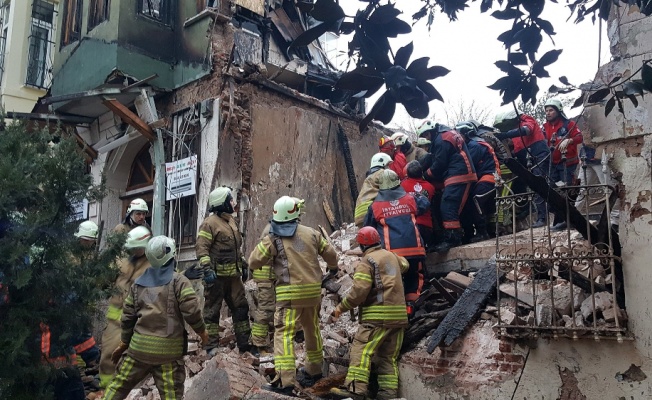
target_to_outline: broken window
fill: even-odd
[[[139,14],[155,20],[164,24],[171,24],[171,16],[172,6],[173,0],[139,0]]]
[[[109,16],[110,0],[91,0],[89,10],[88,31],[91,30],[102,22],[108,20]]]
[[[65,46],[80,39],[81,35],[82,21],[82,0],[63,0],[63,18],[61,40],[61,47]]]
[[[54,26],[54,22],[56,13],[54,4],[43,0],[34,0],[32,4],[31,29],[30,35],[28,39],[29,45],[28,61],[26,79],[26,84],[32,86],[39,88],[45,88],[49,87],[51,82],[52,54],[54,46],[53,38]]]
[[[9,19],[10,4],[6,2],[0,9],[0,85],[4,74],[4,62],[5,58],[7,37],[8,33]]]

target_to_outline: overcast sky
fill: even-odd
[[[491,10],[487,13],[480,13],[480,2],[473,2],[466,10],[458,14],[458,20],[450,22],[444,14],[437,14],[432,28],[429,33],[424,19],[415,25],[411,34],[401,35],[391,43],[394,51],[413,40],[415,48],[411,60],[425,56],[430,56],[430,65],[440,65],[452,70],[447,76],[430,81],[442,95],[445,101],[458,104],[462,98],[468,105],[468,100],[474,99],[476,103],[495,111],[500,108],[501,100],[498,92],[487,88],[503,74],[493,63],[499,59],[505,59],[506,51],[496,38],[511,27],[511,21],[500,21],[490,16]],[[610,60],[607,34],[602,35],[602,51],[598,50],[599,36],[599,26],[588,19],[578,24],[568,21],[569,11],[564,5],[547,2],[541,18],[549,20],[555,28],[554,43],[545,35],[538,56],[552,49],[564,49],[558,61],[547,69],[552,77],[539,80],[540,95],[553,84],[560,86],[558,78],[565,75],[575,85],[592,80],[597,71],[599,52],[602,65]],[[422,1],[399,1],[397,6],[405,12],[399,17],[411,24],[411,15],[418,10]],[[409,117],[402,106],[398,104],[396,113],[390,126],[407,124]],[[369,4],[348,0],[340,1],[348,15],[353,15],[358,6]],[[435,100],[430,103],[431,114],[443,115],[445,104]],[[384,92],[384,87],[368,104],[369,110],[378,96]],[[348,38],[344,37],[340,39],[345,49]],[[579,107],[569,114],[578,113]],[[606,32],[606,22],[602,28]]]

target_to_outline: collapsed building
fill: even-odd
[[[357,326],[348,315],[332,327],[324,319],[349,286],[357,251],[351,248],[352,229],[337,230],[343,222],[351,221],[356,190],[383,128],[375,127],[361,135],[356,129],[364,106],[349,93],[333,88],[338,75],[324,51],[324,43],[288,50],[289,43],[310,26],[311,21],[291,0],[266,2],[253,0],[144,3],[114,0],[110,9],[92,8],[89,1],[67,1],[59,15],[62,32],[55,59],[52,88],[35,111],[50,107],[64,124],[75,125],[78,140],[89,156],[90,170],[99,183],[103,175],[110,193],[103,201],[82,207],[81,214],[102,224],[105,232],[120,222],[131,198],[145,198],[164,224],[154,228],[178,240],[181,261],[193,263],[196,228],[204,217],[208,193],[218,184],[236,189],[246,253],[252,248],[269,215],[274,200],[285,194],[304,198],[309,206],[303,223],[335,230],[330,236],[341,252],[340,293],[325,294],[322,312],[327,373],[338,380],[346,370],[346,351]],[[611,238],[610,228],[596,230],[575,220],[575,230],[553,235],[543,230],[530,230],[498,240],[455,248],[444,256],[429,255],[428,274],[433,280],[410,332],[400,364],[401,395],[406,398],[456,399],[537,398],[646,398],[652,396],[649,306],[651,275],[647,270],[652,166],[650,100],[639,95],[640,106],[604,116],[604,105],[587,106],[587,139],[607,155],[619,184],[604,191],[607,205],[612,191],[622,200],[620,231]],[[227,317],[222,352],[209,361],[198,349],[186,360],[191,375],[186,396],[190,399],[215,398],[216,390],[226,398],[266,398],[258,389],[273,369],[273,360],[246,360],[231,352]],[[595,81],[610,82],[614,76],[637,74],[639,65],[652,54],[651,18],[624,7],[614,9],[608,25],[614,60],[601,68]],[[165,166],[179,168],[180,160],[197,165],[195,180],[169,179],[166,190],[155,190]],[[134,398],[154,398],[154,391],[141,390]]]

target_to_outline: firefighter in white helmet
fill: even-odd
[[[272,266],[277,278],[276,283],[276,300],[274,344],[275,367],[277,372],[277,377],[272,384],[263,386],[264,389],[292,396],[296,380],[304,387],[310,387],[321,378],[323,358],[321,334],[319,330],[319,313],[321,301],[321,291],[322,271],[317,257],[322,256],[330,273],[337,274],[337,253],[320,232],[299,223],[301,207],[293,197],[283,196],[276,201],[273,208],[273,216],[270,226],[270,230],[257,245],[249,256],[249,267],[254,271],[268,265]],[[295,362],[294,337],[299,325],[304,329],[306,360],[297,377]]]
[[[123,307],[121,321],[121,341],[110,357],[117,366],[117,374],[108,386],[104,395],[103,400],[125,399],[136,385],[151,374],[162,399],[183,399],[186,374],[183,358],[186,348],[186,333],[184,323],[189,325],[201,338],[204,344],[208,339],[198,297],[188,279],[181,274],[175,272],[176,262],[176,246],[174,240],[165,236],[155,236],[149,240],[145,249],[145,254],[151,266],[138,278],[128,291]]]
[[[257,352],[250,344],[250,337],[249,308],[245,295],[243,280],[248,275],[248,268],[241,252],[242,236],[238,229],[238,225],[233,216],[235,204],[231,191],[228,187],[218,187],[209,194],[209,209],[211,213],[200,225],[196,242],[196,255],[199,260],[199,270],[204,271],[205,295],[204,315],[209,336],[209,341],[206,347],[208,352],[219,345],[219,321],[222,304],[225,301],[232,315],[234,332],[236,337],[236,344],[241,352],[250,351]]]
[[[138,226],[143,226],[150,228],[146,221],[146,218],[149,212],[148,206],[145,200],[138,198],[131,201],[125,216],[124,221],[116,226],[113,231],[116,233],[126,233]]]
[[[139,226],[130,231],[127,236],[124,246],[129,256],[118,260],[117,265],[120,271],[115,283],[117,291],[110,299],[106,315],[106,327],[102,336],[102,351],[99,370],[100,386],[105,389],[110,382],[115,372],[115,366],[111,360],[111,355],[120,343],[121,330],[120,325],[123,303],[130,288],[138,277],[151,265],[145,255],[145,249],[152,235],[149,229],[143,226]]]
[[[408,163],[412,161],[421,159],[424,155],[428,154],[428,151],[416,146],[411,143],[407,134],[402,132],[395,132],[391,137],[398,151],[399,151],[405,155],[406,161]]]
[[[354,222],[358,227],[362,227],[369,206],[373,201],[377,195],[379,190],[379,180],[382,173],[388,165],[393,162],[391,157],[387,154],[382,152],[378,152],[371,158],[370,169],[367,171],[365,180],[362,185],[356,201],[354,212]]]
[[[98,238],[99,229],[96,223],[92,221],[84,221],[79,225],[78,229],[74,235],[76,237],[79,239],[81,245],[85,247],[94,247]]]

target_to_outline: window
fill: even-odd
[[[6,50],[6,46],[8,33],[9,19],[9,15],[10,7],[8,3],[0,7],[0,84],[1,84],[4,71],[4,62]]]
[[[50,86],[51,80],[51,76],[53,41],[54,23],[56,12],[53,4],[43,0],[34,0],[32,4],[31,32],[29,38],[28,62],[26,78],[26,84],[32,86],[40,88],[46,88]]]
[[[129,191],[153,185],[154,179],[154,168],[149,151],[151,145],[146,144],[136,157],[132,165],[127,190]]]
[[[88,31],[91,30],[102,22],[108,20],[109,16],[110,0],[91,0],[89,10]]]
[[[82,0],[64,0],[64,6],[63,23],[61,41],[61,45],[62,47],[80,39],[81,35],[82,21]]]
[[[138,10],[140,14],[155,20],[164,24],[171,24],[171,14],[172,4],[173,0],[138,0],[139,8]]]

